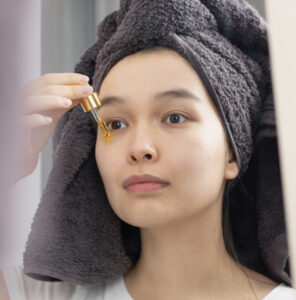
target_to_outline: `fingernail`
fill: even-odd
[[[89,81],[89,77],[84,75],[82,75],[79,77],[79,81],[82,82],[88,82]]]
[[[44,119],[47,124],[51,123],[52,122],[52,118],[47,116],[45,116]]]
[[[93,92],[93,88],[90,86],[84,86],[86,87],[82,87],[82,91],[84,95],[87,95]]]
[[[66,98],[62,98],[62,101],[65,107],[68,107],[72,105],[72,101],[71,100]]]

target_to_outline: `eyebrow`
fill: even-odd
[[[189,99],[194,100],[201,103],[202,102],[201,98],[196,95],[187,89],[186,89],[181,88],[177,89],[165,91],[155,94],[154,99],[154,100],[169,99]],[[108,97],[103,97],[101,100],[101,104],[98,108],[115,104],[122,104],[126,103],[125,99],[123,97],[117,96],[106,96]]]

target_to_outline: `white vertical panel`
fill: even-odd
[[[275,102],[277,122],[279,138],[279,148],[281,164],[281,169],[283,182],[284,202],[288,235],[288,242],[291,258],[290,262],[293,282],[293,286],[296,287],[296,183],[296,139],[295,135],[296,123],[296,107],[295,84],[296,77],[295,73],[296,67],[296,4],[295,0],[286,0],[278,1],[266,0],[266,10],[268,23],[270,24],[270,34],[269,34],[273,76],[273,83],[275,94]]]
[[[8,196],[5,200],[5,215],[2,216],[1,224],[2,228],[1,247],[1,265],[22,264],[22,256],[29,231],[32,218],[40,198],[40,161],[34,173],[20,181],[11,188]],[[24,6],[22,4],[22,18],[23,22],[20,30],[22,30],[20,44],[21,46],[22,58],[19,63],[19,74],[21,77],[21,87],[31,80],[41,75],[40,74],[40,29],[41,25],[40,18],[40,0],[27,0]]]

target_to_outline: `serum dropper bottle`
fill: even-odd
[[[90,110],[97,123],[104,137],[106,142],[109,143],[112,141],[111,134],[105,122],[100,118],[96,109],[98,107],[101,105],[101,101],[97,92],[95,92],[81,100],[81,105],[84,111],[85,112],[89,112]]]

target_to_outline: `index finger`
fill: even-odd
[[[21,90],[21,96],[25,97],[26,96],[46,86],[51,85],[69,85],[86,84],[89,80],[89,78],[85,75],[77,73],[48,73],[46,74],[41,76],[31,81],[24,86]]]

